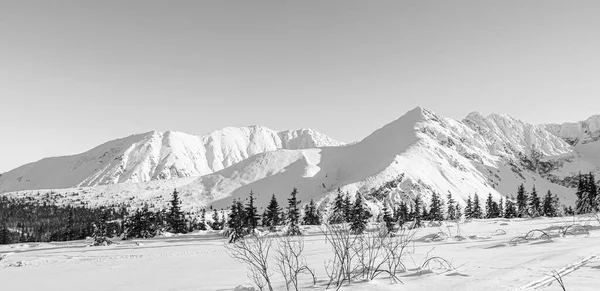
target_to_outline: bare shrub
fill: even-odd
[[[326,261],[325,265],[325,269],[329,279],[327,286],[328,289],[333,284],[339,289],[346,280],[349,285],[356,276],[356,271],[358,268],[356,263],[357,259],[357,253],[355,252],[353,247],[359,240],[357,236],[351,234],[348,224],[343,223],[341,224],[325,224],[321,229],[321,231],[325,237],[326,241],[331,245],[334,256],[333,259]]]
[[[256,233],[253,233],[245,238],[239,239],[232,243],[225,244],[226,251],[230,257],[239,262],[244,263],[249,273],[248,276],[260,290],[265,290],[267,287],[269,291],[273,291],[271,280],[272,273],[269,268],[268,261],[269,253],[272,247],[272,239],[265,236],[261,236]]]
[[[276,254],[275,257],[277,264],[278,270],[284,278],[287,290],[290,290],[290,285],[292,285],[296,291],[298,290],[298,276],[301,274],[311,274],[314,286],[316,283],[316,278],[313,271],[307,265],[306,260],[302,254],[304,247],[304,241],[302,237],[296,237],[284,236],[279,239],[275,249]]]
[[[389,276],[393,283],[401,282],[396,273],[407,270],[402,261],[408,247],[414,240],[415,231],[407,228],[402,228],[397,232],[388,232],[385,228],[377,227],[368,231],[361,235],[352,235],[348,227],[342,224],[336,225],[325,225],[324,233],[327,241],[331,244],[334,254],[334,258],[326,263],[326,270],[330,280],[328,286],[334,284],[338,289],[345,282],[351,284],[354,279],[361,277],[366,280],[373,280],[383,274]]]

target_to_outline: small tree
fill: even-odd
[[[432,194],[429,215],[429,219],[435,221],[442,221],[444,220],[443,215],[443,203],[438,193],[434,191]]]
[[[456,207],[458,205],[453,198],[451,193],[452,192],[448,191],[447,200],[447,219],[450,220],[454,220],[459,219],[456,210],[457,210]]]
[[[528,215],[528,196],[526,192],[523,184],[522,184],[518,187],[517,194],[517,205],[518,217],[523,217]]]
[[[529,201],[530,213],[532,217],[536,217],[538,216],[542,213],[540,200],[537,194],[537,191],[534,184],[531,192],[529,196]]]
[[[246,225],[247,221],[244,207],[241,201],[237,200],[233,200],[233,202],[230,209],[229,218],[227,222],[228,226],[230,230],[230,238],[229,242],[232,243],[236,242],[239,239],[243,237],[245,233],[244,228]],[[218,215],[216,218],[218,222]],[[216,215],[216,209],[215,212]]]
[[[303,224],[306,225],[320,225],[321,223],[320,215],[316,205],[313,199],[311,199],[309,203],[305,205],[304,209]]]
[[[185,219],[183,214],[180,208],[181,203],[179,199],[178,193],[175,189],[172,194],[171,205],[169,211],[167,215],[167,223],[170,231],[177,233],[185,233],[187,232]]]
[[[251,189],[249,196],[249,200],[247,206],[246,204],[245,213],[245,225],[249,231],[247,232],[251,232],[255,230],[258,225],[258,222],[259,218],[257,209],[254,205],[254,200],[255,200],[253,191]]]
[[[410,216],[410,215],[407,204],[403,201],[401,201],[399,207],[396,208],[394,212],[394,220],[401,226],[403,226],[405,222],[409,220]]]
[[[297,196],[298,192],[297,188],[294,188],[288,200],[287,217],[287,223],[288,229],[286,235],[301,235],[300,229],[299,226],[300,212],[297,206],[302,202],[297,200]]]
[[[354,204],[352,210],[353,217],[350,228],[351,232],[355,234],[361,234],[365,231],[368,219],[368,215],[363,203],[361,195],[357,193]]]
[[[415,223],[414,222],[414,227],[421,227],[421,214],[422,202],[420,194],[417,194],[414,200],[414,205],[412,211],[411,216]]]
[[[329,216],[329,220],[328,220],[330,224],[336,224],[341,223],[345,221],[344,203],[344,199],[342,195],[341,189],[338,188],[338,191],[333,203],[333,206],[331,214]]]
[[[494,201],[491,193],[490,192],[486,201],[486,218],[494,218],[499,217],[499,207],[497,203],[497,202]]]
[[[343,209],[344,217],[345,222],[349,223],[352,222],[353,219],[352,204],[349,196],[347,192],[344,197]]]
[[[517,217],[518,215],[517,209],[515,204],[513,201],[513,199],[508,199],[508,197],[505,201],[505,205],[504,210],[505,208],[504,214],[504,218],[506,218],[508,219]]]
[[[267,226],[272,231],[274,231],[276,226],[281,224],[281,210],[278,204],[278,202],[274,194],[273,194],[268,206],[265,210],[263,217],[263,226]]]
[[[0,226],[0,245],[5,244],[10,244],[11,242],[10,236],[10,232],[6,224],[3,224],[1,228]]]
[[[470,219],[468,218],[473,218],[473,208],[471,196],[469,195],[466,203],[465,214],[465,218]]]
[[[473,207],[472,214],[472,218],[482,218],[483,216],[479,198],[477,193],[475,193],[473,200]]]
[[[221,221],[219,214],[216,209],[213,209],[212,220],[212,221],[210,225],[213,230],[221,230],[223,229],[224,221]]]
[[[556,206],[556,205],[554,201],[554,195],[550,192],[552,191],[548,190],[547,194],[544,196],[542,209],[544,217],[545,216],[550,217],[554,217],[558,216],[558,209],[554,207]]]
[[[383,214],[383,215],[382,219],[385,224],[386,230],[389,232],[393,232],[394,230],[394,223],[393,218],[389,211],[389,210],[385,204],[384,205],[382,210]]]

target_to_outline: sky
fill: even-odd
[[[80,153],[107,141],[137,133],[170,130],[199,135],[228,126],[262,125],[276,130],[312,128],[339,140],[349,142],[359,140],[418,105],[447,117],[462,119],[471,111],[505,113],[532,123],[578,121],[600,112],[600,1],[422,1],[321,1],[176,1],[0,0],[0,173],[45,157]]]

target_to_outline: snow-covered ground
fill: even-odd
[[[476,220],[468,222],[419,229],[410,255],[406,255],[404,262],[409,271],[399,274],[402,284],[392,284],[389,279],[382,277],[370,282],[358,282],[349,286],[345,286],[340,290],[562,290],[550,274],[554,269],[561,274],[567,290],[596,290],[600,282],[600,225],[596,219],[566,218],[512,219]],[[193,234],[144,240],[120,241],[116,245],[101,247],[88,247],[89,241],[79,241],[60,243],[36,243],[0,246],[0,285],[3,290],[145,290],[232,290],[241,285],[251,287],[244,265],[235,261],[228,256],[224,247],[226,240],[213,231]],[[301,277],[301,290],[324,290],[327,279],[323,263],[332,257],[331,249],[316,227],[310,227],[305,238],[305,254],[309,267],[316,269],[317,287],[312,287],[309,277]],[[589,225],[589,234],[569,235],[512,244],[513,238],[524,235],[532,229],[545,229],[548,233],[557,227],[575,223]],[[439,256],[451,261],[455,269],[448,271],[437,269],[432,272],[417,269],[427,256]],[[455,236],[459,230],[464,240],[449,238],[439,241],[430,241],[432,235],[442,232]],[[283,279],[274,270],[274,290],[285,290]]]

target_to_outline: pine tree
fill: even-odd
[[[523,217],[528,215],[528,197],[523,184],[522,184],[518,187],[517,196],[517,205],[518,217]]]
[[[175,233],[185,233],[186,231],[185,219],[183,214],[180,208],[181,203],[179,199],[178,193],[175,189],[172,194],[171,205],[167,217],[167,223],[169,227],[169,230]]]
[[[469,219],[472,218],[473,218],[473,208],[471,196],[469,195],[466,203],[465,214],[465,218]]]
[[[247,205],[246,206],[244,214],[245,214],[245,227],[247,227],[249,233],[255,230],[258,225],[258,223],[259,217],[257,208],[254,205],[254,200],[255,200],[253,191],[251,190],[249,194],[249,200]]]
[[[245,214],[245,210],[242,202],[238,200],[234,200],[230,208],[229,217],[227,224],[231,231],[230,236],[230,244],[236,241],[240,238],[247,232],[243,231],[247,224],[247,218]],[[213,216],[214,223],[218,223],[219,218],[215,208]]]
[[[68,240],[69,241],[74,239],[74,231],[75,233],[74,227],[74,223],[73,210],[70,206],[69,208],[69,215],[67,220],[66,235],[66,240]]]
[[[502,197],[501,195],[500,200],[498,204],[498,217],[504,217],[504,204],[503,195]]]
[[[456,219],[458,220],[462,219],[463,213],[462,215],[462,210],[460,204],[456,203],[455,209]]]
[[[303,224],[306,225],[319,225],[321,224],[319,212],[315,203],[313,199],[311,199],[309,203],[304,206],[304,211]]]
[[[382,211],[383,214],[382,219],[388,232],[393,232],[394,230],[394,222],[392,216],[389,211],[388,207],[384,204]]]
[[[448,191],[447,200],[447,219],[450,220],[454,220],[458,219],[457,213],[456,210],[456,206],[459,204],[456,204],[455,200],[454,200],[450,191]]]
[[[443,203],[438,193],[434,191],[432,194],[431,200],[431,204],[430,208],[429,215],[430,220],[437,221],[442,221],[444,220],[443,215]]]
[[[534,184],[532,191],[529,196],[529,201],[530,213],[532,217],[536,217],[540,215],[541,213],[541,203],[539,198],[537,194],[537,191]]]
[[[473,199],[472,214],[472,218],[476,218],[478,219],[483,217],[482,211],[479,198],[477,193],[476,192]]]
[[[352,220],[350,228],[351,232],[355,234],[361,234],[365,231],[368,219],[368,216],[364,207],[361,195],[357,193],[354,204],[352,208]]]
[[[263,226],[267,226],[272,231],[274,231],[276,226],[281,224],[281,210],[278,204],[278,202],[274,194],[273,194],[268,206],[265,210],[263,217]]]
[[[411,218],[415,221],[414,226],[415,227],[421,227],[421,212],[422,202],[420,194],[417,194],[414,200],[414,203],[411,214]]]
[[[489,219],[491,218],[495,218],[499,217],[499,208],[498,203],[494,201],[491,193],[490,192],[486,201],[486,215],[485,217]]]
[[[338,192],[334,200],[332,212],[330,216],[329,217],[329,223],[332,224],[336,224],[341,223],[345,221],[344,208],[344,200],[342,194],[341,189],[338,188]]]
[[[508,197],[505,201],[504,214],[504,218],[510,219],[511,218],[516,218],[518,215],[516,206],[512,199],[508,199]]]
[[[286,235],[301,235],[299,226],[300,212],[298,208],[299,203],[301,202],[297,200],[298,189],[294,188],[288,200],[287,217],[287,223],[288,229]]]
[[[575,204],[577,213],[585,213],[586,209],[585,201],[587,197],[586,190],[587,186],[586,188],[585,182],[586,184],[587,180],[586,178],[585,180],[581,173],[579,173],[578,178],[578,185],[576,193],[575,193],[577,198]]]
[[[206,212],[204,208],[203,208],[200,213],[200,220],[197,227],[198,230],[206,230]]]
[[[345,222],[350,223],[352,220],[353,219],[352,215],[352,204],[349,196],[347,192],[344,197],[343,209],[344,217]]]
[[[224,222],[220,220],[220,218],[218,213],[216,209],[213,209],[212,219],[211,228],[214,230],[221,230],[223,227]]]
[[[407,204],[403,201],[401,201],[399,206],[396,211],[395,209],[394,216],[394,220],[399,223],[400,226],[403,226],[405,222],[409,220],[410,215]]]
[[[543,202],[542,212],[543,210],[543,215],[547,217],[556,217],[557,215],[557,209],[555,208],[554,197],[550,190],[549,189],[547,193],[544,197]]]

